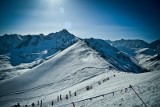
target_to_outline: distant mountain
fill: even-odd
[[[149,43],[145,42],[145,41],[137,39],[134,40],[133,38],[133,40],[129,39],[129,40],[122,39],[120,40],[112,41],[112,45],[116,47],[119,47],[124,46],[128,48],[148,48],[149,47]]]
[[[154,49],[160,53],[160,39],[157,40],[153,42],[151,42],[149,46],[150,46],[150,48]]]
[[[155,58],[158,58],[156,57],[155,56],[160,53],[160,40],[157,40],[151,43],[148,43],[142,40],[137,40],[139,39],[133,40],[128,40],[120,39],[122,40],[111,41],[107,40],[106,42],[111,44],[111,45],[115,47],[119,50],[125,53],[131,57],[138,63],[143,67],[151,71],[155,70],[159,70],[160,68],[159,64],[159,60]],[[150,59],[155,59],[154,61]]]
[[[155,54],[154,55],[158,53],[160,53],[160,39],[157,40],[153,42],[149,43],[146,42],[142,40],[136,39],[131,40],[133,39],[124,40],[126,39],[122,39],[120,40],[114,40],[116,41],[106,40],[107,44],[108,43],[120,50],[127,53],[128,54],[132,56],[134,56],[138,53],[135,51],[139,51],[138,50],[147,48],[147,50],[143,51],[143,54],[153,54],[151,55]]]
[[[149,43],[146,42],[142,40],[137,39],[133,40],[129,40],[131,39],[127,40],[122,39],[120,40],[111,41],[110,44],[120,50],[126,53],[131,56],[133,56],[137,53],[134,52],[139,49],[146,48],[150,47],[149,46]],[[108,42],[107,40],[106,42]]]
[[[69,31],[65,30],[65,29],[59,32],[53,33],[46,35],[46,36],[42,34],[38,35],[28,35],[24,36],[20,35],[13,34],[15,35],[8,35],[0,36],[0,54],[3,55],[5,54],[6,55],[10,57],[11,65],[18,65],[22,63],[27,63],[31,62],[40,58],[44,58],[64,49],[71,45],[77,41],[77,37],[76,37],[68,32]]]

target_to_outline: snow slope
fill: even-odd
[[[160,70],[160,54],[152,55],[148,55],[140,54],[136,56],[137,57],[135,58],[139,60],[139,64],[145,68],[146,68],[151,71],[158,70]]]
[[[86,45],[83,41],[80,41],[63,51],[56,55],[52,58],[45,62],[33,68],[20,76],[6,80],[0,82],[0,96],[2,96],[0,100],[14,99],[13,101],[17,99],[17,97],[19,98],[23,98],[24,96],[30,98],[30,97],[39,96],[45,94],[65,88],[82,81],[88,78],[90,78],[97,75],[107,71],[110,69],[112,69],[108,66],[112,66],[112,65],[108,63],[102,58],[100,56],[98,53]],[[17,95],[16,93],[22,93]],[[113,67],[112,67],[113,70],[115,68]]]
[[[133,91],[129,90],[129,93],[124,93],[124,88],[126,88],[131,84],[141,96],[144,100],[146,104],[150,106],[154,104],[154,107],[158,107],[160,98],[159,95],[160,95],[159,88],[160,90],[159,81],[160,72],[153,72],[138,74],[127,73],[119,71],[113,64],[103,58],[99,53],[88,46],[88,44],[81,40],[61,52],[43,63],[37,66],[17,77],[6,80],[0,81],[0,103],[1,107],[10,107],[18,102],[22,105],[30,105],[34,102],[36,105],[38,100],[43,100],[43,107],[50,107],[53,100],[54,100],[54,106],[61,107],[67,107],[67,106],[71,107],[71,102],[75,102],[76,107],[100,107],[109,106],[109,107],[116,106],[120,106],[118,105],[129,107],[136,106],[143,106],[141,101],[137,97]],[[70,91],[72,92],[72,97],[65,101],[65,95]],[[103,94],[107,94],[103,97],[98,97],[91,100],[84,100],[85,99]],[[56,97],[61,94],[63,99],[64,100],[57,102]],[[94,88],[86,92],[86,86],[91,86]],[[73,92],[77,91],[77,96],[73,96]],[[109,93],[115,91],[114,97]],[[100,81],[102,85],[98,85],[98,81]],[[122,90],[123,94],[119,94],[120,90]],[[150,87],[153,89],[148,90],[148,87]],[[84,101],[79,101],[83,99]],[[105,79],[109,78],[109,80]],[[155,89],[152,88],[155,87]]]

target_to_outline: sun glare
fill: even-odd
[[[63,1],[59,0],[45,0],[51,5],[56,5],[61,3]]]

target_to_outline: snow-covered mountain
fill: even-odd
[[[44,62],[50,58],[53,57],[60,52],[70,46],[77,42],[77,41],[81,39],[77,37],[67,31],[67,30],[63,29],[63,30],[55,33],[51,33],[47,35],[39,34],[41,35],[25,35],[25,36],[14,34],[0,36],[0,80],[6,79],[9,78],[20,75],[25,72],[34,67]],[[114,41],[106,40],[106,41],[98,39],[85,39],[82,41],[85,41],[88,45],[90,47],[99,53],[105,60],[111,64],[116,68],[123,71],[132,72],[145,72],[147,68],[149,71],[152,70],[158,70],[160,69],[159,64],[159,60],[148,60],[153,58],[158,54],[159,50],[159,40],[155,41],[151,43],[150,44],[142,40],[125,40],[123,39]]]
[[[131,57],[133,58],[131,59],[135,59],[135,63],[136,62],[142,66],[143,67],[149,70],[149,71],[160,70],[160,69],[159,65],[160,61],[159,59],[153,60],[149,60],[155,58],[155,56],[156,56],[160,53],[159,49],[160,45],[160,40],[157,40],[151,43],[148,43],[142,40],[126,40],[122,39],[120,40],[112,41],[106,40],[106,42],[117,48],[119,50],[125,53]]]
[[[111,107],[115,106],[117,107],[121,106],[128,107],[143,106],[145,105],[150,106],[159,107],[160,95],[159,89],[160,89],[159,83],[160,79],[159,64],[160,56],[158,53],[158,47],[154,48],[150,48],[150,44],[140,40],[136,41],[128,41],[122,40],[123,42],[118,42],[108,41],[108,44],[105,40],[89,38],[91,39],[81,39],[71,34],[66,30],[62,30],[62,31],[45,35],[28,35],[24,36],[18,35],[5,35],[0,38],[1,42],[0,43],[0,74],[2,81],[0,81],[0,107],[10,107],[18,103],[22,106],[30,107],[33,102],[35,107],[39,107],[41,99],[43,103],[41,107],[52,107],[52,100],[55,107],[69,107],[73,106],[73,101],[77,107],[103,107],[107,106]],[[63,100],[57,101],[57,96],[61,96]],[[153,70],[153,72],[147,72],[145,68]],[[122,49],[124,48],[131,49],[126,51]],[[132,54],[128,53],[133,50]],[[65,97],[68,96],[68,99]]]
[[[28,35],[24,36],[18,35],[5,35],[0,37],[0,54],[9,54],[10,60],[12,65],[18,65],[22,63],[26,63],[31,62],[35,60],[37,60],[37,58],[45,58],[57,52],[66,48],[71,45],[77,41],[77,39],[74,35],[70,34],[67,30],[63,29],[63,30],[59,32],[53,33],[46,35],[46,36],[42,34],[38,35]]]
[[[85,39],[85,41],[88,45],[94,49],[104,58],[109,62],[115,66],[116,68],[117,66],[117,69],[128,72],[133,72],[137,73],[144,72],[146,71],[139,66],[126,54],[121,51],[120,51],[116,48],[112,46],[103,40],[99,39],[95,39],[91,38],[92,39]]]
[[[134,52],[139,49],[145,48],[149,48],[149,43],[146,42],[142,40],[137,40],[139,39],[135,40],[126,40],[123,39],[119,40],[111,41],[110,44],[120,50],[126,53],[131,56],[133,56],[137,53]],[[107,40],[106,42],[108,42]]]
[[[158,107],[160,98],[159,96],[160,94],[159,90],[160,88],[159,84],[160,80],[160,72],[157,71],[145,73],[139,73],[139,74],[123,72],[119,67],[125,68],[127,61],[129,65],[126,67],[129,68],[133,64],[132,68],[136,68],[136,66],[132,60],[126,55],[123,53],[119,53],[120,51],[107,43],[103,40],[95,39],[87,39],[83,40],[79,39],[76,43],[61,51],[60,52],[44,62],[38,65],[17,77],[4,80],[0,82],[0,103],[1,107],[10,107],[18,103],[22,106],[26,106],[31,107],[31,104],[34,103],[36,107],[40,107],[40,103],[38,106],[38,101],[40,102],[42,99],[42,107],[52,107],[52,101],[55,102],[53,106],[58,107],[71,107],[74,105],[72,103],[73,101],[76,107],[113,107],[113,106],[117,107],[122,106],[127,107],[140,106],[144,106],[143,102],[139,98],[133,89],[135,89],[142,99],[147,106],[151,106]],[[57,101],[57,96],[61,96],[63,100]],[[85,90],[87,86],[90,86],[89,90]],[[129,88],[130,84],[133,88]],[[69,91],[71,91],[71,95],[69,95]],[[66,95],[68,95],[68,99],[66,99]],[[76,91],[76,96],[74,95]],[[114,65],[117,63],[117,66]],[[119,64],[122,63],[122,65]]]
[[[160,39],[156,40],[150,43],[150,48],[151,48],[159,52],[160,54]]]
[[[41,35],[25,35],[25,36],[14,34],[0,36],[0,80],[6,79],[9,78],[20,75],[25,72],[34,67],[44,62],[50,58],[53,57],[61,51],[72,45],[81,39],[77,37],[70,33],[65,29],[62,29],[64,30],[55,33],[51,33],[47,35],[39,34]],[[150,44],[142,40],[125,40],[123,39],[114,41],[106,40],[106,41],[98,39],[84,39],[84,40],[91,48],[95,50],[108,62],[112,64],[116,68],[123,71],[132,72],[145,72],[146,69],[150,71],[156,70],[160,70],[159,64],[159,60],[155,60],[155,61],[148,59],[153,59],[159,52],[159,40],[157,40],[151,43]]]
[[[15,34],[0,36],[0,55],[1,61],[0,59],[1,67],[1,75],[0,79],[4,79],[6,78],[11,77],[16,74],[19,73],[26,71],[26,69],[29,69],[43,62],[47,59],[53,56],[57,53],[65,49],[70,46],[76,42],[77,42],[78,38],[68,32],[67,30],[63,29],[62,31],[54,33],[51,33],[47,35],[39,34],[41,35],[29,35],[23,36]]]

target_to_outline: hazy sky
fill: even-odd
[[[83,38],[87,38],[91,37],[98,38],[115,40],[123,38],[126,39],[141,39],[145,40],[149,42],[156,39],[160,39],[160,5],[159,0],[0,0],[0,35],[13,33],[24,34],[37,34],[42,33],[47,34],[53,32],[59,31],[65,28],[76,36]]]

